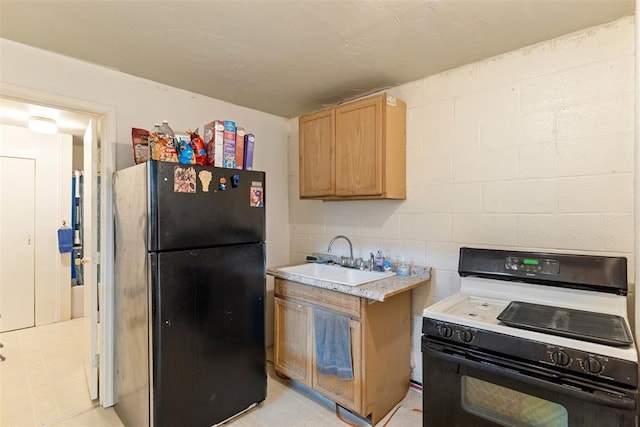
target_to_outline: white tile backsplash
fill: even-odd
[[[432,242],[430,241],[426,243],[426,264],[436,270],[457,271],[458,266],[459,250],[462,245],[451,242]]]
[[[622,214],[620,215],[606,215],[603,220],[604,248],[605,251],[628,253],[632,253],[634,249],[634,234],[628,231],[634,229],[633,215],[629,214]]]

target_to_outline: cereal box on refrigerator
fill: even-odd
[[[235,169],[243,169],[244,161],[243,156],[244,158],[244,143],[245,129],[241,127],[236,127],[236,140],[235,163],[236,161]]]
[[[253,170],[253,160],[254,146],[255,138],[254,134],[249,133],[245,135],[244,142],[245,140],[244,155],[244,169],[249,170]]]
[[[223,161],[223,148],[224,126],[224,122],[221,120],[215,120],[205,125],[203,128],[204,141],[207,153],[207,165],[212,166],[217,166],[222,167]]]
[[[224,120],[223,143],[224,143],[223,150],[223,154],[224,158],[223,163],[221,166],[227,168],[235,168],[236,138],[236,123],[232,121],[228,121]]]

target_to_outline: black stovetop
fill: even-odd
[[[614,346],[628,346],[634,343],[625,321],[622,317],[614,315],[522,302],[513,300],[498,317],[501,322],[509,326],[587,341]]]

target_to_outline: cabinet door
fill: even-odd
[[[335,194],[335,112],[332,108],[301,117],[299,121],[299,147],[300,181],[300,197],[311,197],[330,196]]]
[[[341,196],[369,196],[382,195],[383,189],[383,96],[378,96],[340,106],[336,108],[335,124],[336,128],[336,195]]]
[[[362,413],[362,341],[361,322],[352,319],[350,322],[351,334],[351,343],[353,370],[353,380],[341,380],[334,376],[329,376],[318,373],[315,368],[316,364],[315,357],[315,347],[313,350],[313,377],[314,389],[328,398],[341,405],[358,413]]]
[[[306,305],[292,302],[275,297],[274,336],[274,366],[277,371],[310,387],[312,378],[311,372],[312,332],[311,326],[312,308]]]

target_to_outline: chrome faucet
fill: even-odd
[[[331,248],[333,244],[336,240],[341,238],[347,241],[349,245],[350,255],[350,260],[353,261],[353,251],[352,242],[346,236],[342,235],[337,235],[331,240],[328,246],[327,252],[331,254]]]

